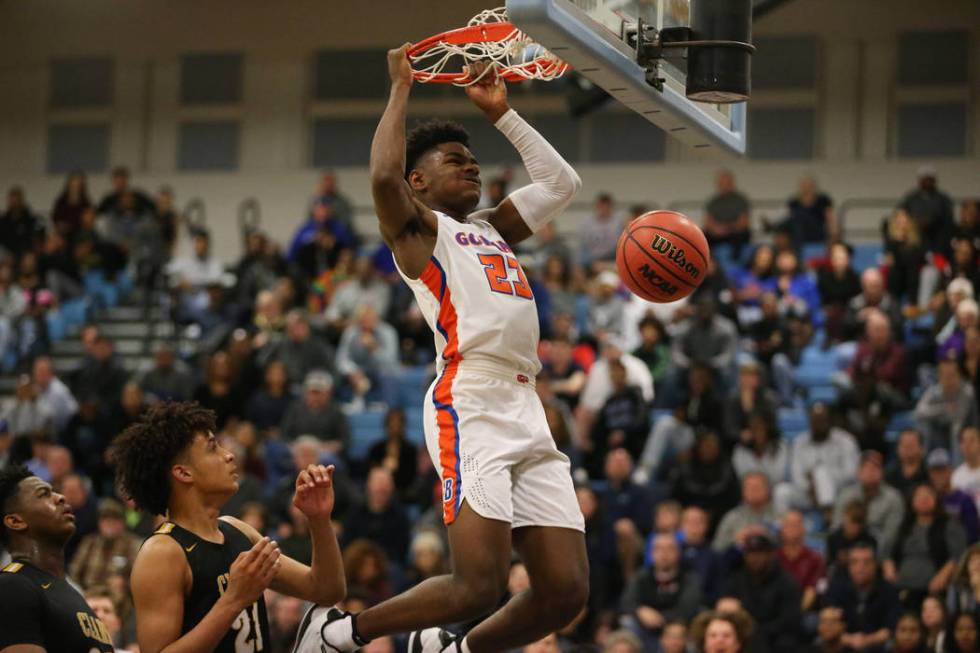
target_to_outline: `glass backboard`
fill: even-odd
[[[625,40],[624,26],[635,26],[639,20],[658,29],[689,25],[690,0],[506,0],[509,19],[519,28],[619,101],[662,129],[669,135],[702,152],[725,152],[743,155],[746,148],[746,104],[709,104],[691,101],[685,96],[686,67],[683,59],[670,57],[661,60],[659,77],[664,80],[661,89],[647,82],[646,72],[635,60],[635,48]]]

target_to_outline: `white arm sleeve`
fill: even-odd
[[[581,180],[576,172],[544,138],[511,108],[494,125],[515,147],[522,159],[532,183],[513,192],[508,196],[532,232],[536,232],[566,208],[581,187]]]

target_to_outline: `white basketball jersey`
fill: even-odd
[[[409,279],[399,268],[399,272],[413,291],[424,317],[434,333],[439,372],[447,365],[465,360],[511,370],[534,379],[541,367],[537,354],[539,328],[536,304],[529,284],[512,250],[489,221],[471,218],[463,224],[436,210],[438,227],[436,244],[431,259],[419,279]]]

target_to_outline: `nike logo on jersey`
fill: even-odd
[[[185,551],[189,553],[193,551],[196,547],[198,543],[195,543],[188,547],[185,547]]]
[[[46,590],[47,589],[53,584],[50,582],[47,583],[45,583],[41,584],[41,587]]]

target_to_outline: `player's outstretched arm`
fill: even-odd
[[[321,605],[331,606],[339,602],[346,596],[346,582],[340,549],[331,521],[334,498],[332,479],[334,466],[311,465],[298,475],[293,503],[308,519],[313,551],[311,567],[285,556],[281,557],[281,567],[269,585],[272,590]],[[253,543],[261,539],[261,534],[248,524],[232,517],[221,518],[241,530]]]
[[[380,232],[389,247],[413,224],[423,218],[423,208],[414,198],[410,187],[405,178],[406,134],[405,128],[407,104],[412,82],[412,73],[407,54],[408,44],[388,52],[388,69],[392,84],[388,103],[374,135],[370,158],[370,174],[374,204],[380,224]]]
[[[466,91],[471,100],[516,148],[521,157],[532,183],[515,191],[485,216],[509,244],[513,245],[526,239],[564,210],[581,187],[581,180],[576,172],[544,138],[509,106],[505,82],[491,71],[477,83],[467,87]],[[472,74],[481,73],[478,66]]]
[[[144,545],[135,562],[131,577],[131,586],[137,618],[137,637],[142,653],[204,653],[213,651],[231,628],[238,617],[262,595],[279,568],[280,553],[276,544],[265,537],[248,551],[241,553],[231,566],[225,591],[207,614],[192,630],[181,636],[186,585],[189,580],[186,558],[179,544],[173,539],[162,537],[151,537]]]

